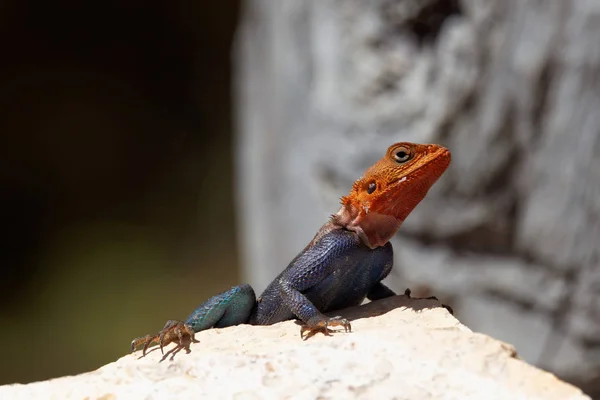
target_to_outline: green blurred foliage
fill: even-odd
[[[0,339],[5,345],[0,370],[0,384],[31,381],[92,370],[128,352],[131,338],[159,330],[167,319],[184,318],[200,301],[239,282],[233,207],[230,77],[230,49],[238,11],[237,1],[213,2],[104,2],[96,4],[62,1],[41,3],[13,1],[0,5],[0,43],[5,61],[0,66],[0,190],[3,231],[0,285]]]

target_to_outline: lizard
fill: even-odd
[[[441,145],[400,142],[390,146],[383,157],[364,172],[363,176],[354,182],[348,195],[341,198],[341,207],[318,231],[310,242],[268,286],[257,300],[253,287],[247,284],[236,286],[213,297],[198,306],[184,321],[169,320],[161,331],[134,339],[131,343],[131,352],[143,345],[143,356],[151,344],[158,342],[162,353],[164,345],[178,341],[181,347],[185,336],[195,341],[194,334],[213,327],[220,328],[242,324],[267,325],[296,318],[303,321],[300,336],[322,332],[329,336],[330,327],[341,327],[346,332],[351,331],[351,324],[346,318],[328,317],[324,314],[361,304],[366,298],[371,301],[395,295],[382,281],[391,271],[393,264],[393,250],[390,240],[405,219],[425,196],[430,188],[440,178],[451,162],[451,152]],[[408,288],[405,294],[410,295]]]

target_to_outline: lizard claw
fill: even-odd
[[[310,322],[303,326],[302,326],[300,334],[301,338],[305,340],[319,332],[323,332],[325,335],[329,336],[331,333],[330,327],[340,326],[343,327],[345,332],[351,332],[351,325],[349,321],[345,318],[339,316],[334,317],[319,319],[318,321],[310,323]],[[304,332],[308,332],[305,338],[304,336]]]
[[[134,352],[136,348],[143,345],[143,355],[144,357],[149,346],[156,342],[160,345],[161,353],[164,354],[164,346],[176,341],[177,340],[180,346],[184,346],[184,337],[189,337],[191,342],[195,340],[194,331],[191,326],[181,321],[175,320],[168,320],[162,330],[153,335],[149,334],[142,337],[135,338],[131,343],[131,351]]]
[[[345,318],[339,317],[341,316],[337,316],[329,319],[330,320],[325,321],[325,328],[327,328],[330,326],[341,326],[343,327],[345,332],[351,332],[351,325],[349,321]]]
[[[155,342],[157,338],[156,335],[153,335],[149,334],[142,337],[138,337],[132,340],[131,345],[131,352],[133,353],[137,347],[138,347],[143,344],[144,345],[143,350],[143,355],[145,356],[147,348],[154,342]]]

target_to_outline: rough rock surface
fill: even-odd
[[[590,399],[578,389],[559,380],[553,375],[533,367],[518,359],[513,347],[482,334],[473,333],[432,300],[408,299],[404,296],[396,296],[342,312],[345,317],[352,319],[353,333],[336,333],[329,337],[318,334],[303,342],[299,336],[299,326],[293,321],[263,327],[243,325],[229,328],[208,330],[196,335],[198,342],[191,345],[191,352],[177,351],[175,345],[167,347],[164,358],[157,347],[153,347],[146,357],[140,358],[141,352],[126,356],[93,372],[23,385],[0,386],[0,399],[48,398],[55,399],[156,399],[164,398],[307,399],[479,399],[534,399],[579,400]]]
[[[453,304],[468,326],[514,344],[524,359],[580,384],[600,376],[600,112],[600,0],[248,0],[238,38],[238,177],[241,236],[250,284],[260,290],[303,248],[328,215],[338,210],[338,200],[368,165],[380,158],[389,144],[402,140],[443,143],[453,151],[453,164],[421,204],[405,222],[395,240],[396,260],[393,274],[386,281],[396,290],[406,287],[428,291]]]

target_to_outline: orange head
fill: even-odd
[[[384,245],[396,232],[404,220],[425,196],[430,188],[449,166],[451,159],[450,151],[442,146],[431,144],[416,144],[402,141],[389,147],[385,156],[366,171],[362,177],[355,182],[349,194],[341,199],[342,206],[339,212],[332,217],[334,223],[347,229],[357,232],[365,244],[372,248]]]

